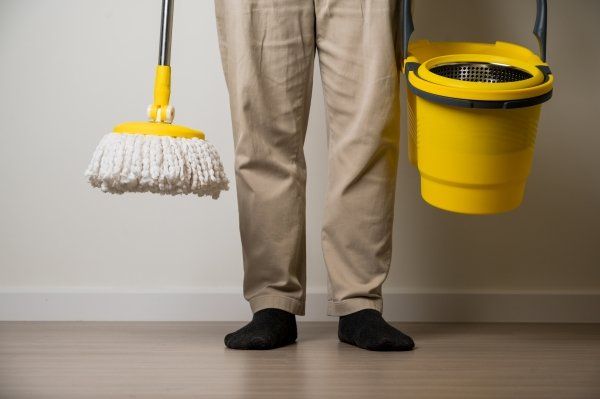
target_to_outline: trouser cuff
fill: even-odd
[[[342,316],[365,309],[373,309],[382,312],[383,302],[381,298],[350,298],[340,301],[334,301],[332,300],[328,301],[328,307],[327,314],[330,316]]]
[[[296,299],[283,296],[273,295],[262,295],[249,299],[249,302],[252,312],[255,313],[260,310],[268,308],[275,308],[287,311],[293,314],[303,316],[305,313],[305,303]]]

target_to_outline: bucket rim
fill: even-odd
[[[419,75],[420,64],[409,60],[405,64],[408,89],[414,94],[427,100],[445,105],[470,108],[503,109],[528,107],[548,101],[552,96],[554,78],[548,67],[544,65],[537,66],[542,72],[545,77],[545,81],[538,85],[526,88],[506,90],[479,90],[441,85],[422,79]]]
[[[423,79],[444,86],[468,89],[480,91],[505,90],[511,90],[529,88],[542,84],[545,80],[544,73],[536,65],[510,57],[481,54],[466,53],[464,54],[454,54],[441,56],[429,59],[422,63],[418,70],[418,75]],[[479,63],[501,65],[517,69],[528,73],[530,77],[522,80],[511,82],[473,82],[450,78],[439,75],[431,71],[435,67],[452,64],[461,64],[464,63]]]

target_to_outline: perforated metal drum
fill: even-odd
[[[464,62],[462,63],[456,63],[442,64],[430,69],[430,71],[438,75],[448,78],[471,82],[493,83],[514,82],[525,80],[533,76],[526,71],[512,66],[490,63],[476,63]]]

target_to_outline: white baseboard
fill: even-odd
[[[122,290],[107,288],[80,288],[76,289],[0,289],[0,320],[62,320],[119,321],[235,321],[249,319],[251,310],[238,289],[222,289]],[[600,292],[576,293],[554,292],[500,292],[484,291],[480,292],[460,291],[456,292],[389,292],[384,295],[384,314],[389,321],[420,322],[555,322],[600,323]],[[308,292],[306,315],[298,320],[304,321],[335,321],[326,315],[326,292]]]

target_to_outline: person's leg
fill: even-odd
[[[398,58],[399,0],[316,0],[316,23],[317,43],[327,114],[329,155],[329,174],[325,216],[322,232],[322,248],[328,271],[329,293],[328,315],[341,316],[339,334],[342,341],[370,349],[400,350],[413,348],[412,340],[381,319],[382,301],[381,287],[388,274],[392,250],[392,231],[399,138],[399,83]]]
[[[235,144],[235,172],[244,269],[244,294],[254,313],[254,323],[226,338],[227,346],[239,348],[260,348],[281,346],[295,339],[295,314],[302,315],[305,310],[305,193],[306,171],[303,147],[310,105],[315,48],[314,37],[314,0],[215,0],[216,16],[222,62],[229,93]],[[265,333],[271,343],[264,344]],[[258,324],[273,328],[259,329]],[[284,318],[281,311],[288,312]],[[283,323],[285,328],[277,327]]]

